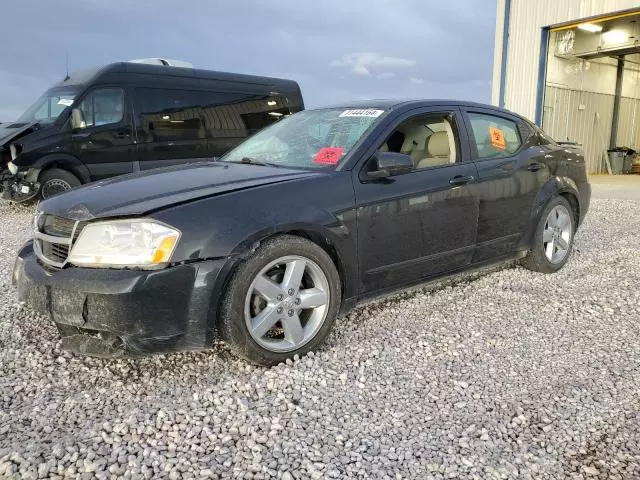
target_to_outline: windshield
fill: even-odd
[[[299,168],[335,168],[356,144],[383,114],[385,110],[371,109],[324,109],[303,111],[287,117],[251,137],[221,158],[222,162],[264,163],[279,166]]]
[[[45,123],[53,123],[62,113],[65,109],[70,107],[78,93],[78,89],[69,87],[59,87],[50,89],[46,92],[19,118],[17,122],[22,123],[29,123],[34,122]]]

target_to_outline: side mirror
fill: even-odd
[[[74,108],[71,113],[71,125],[73,130],[78,130],[86,128],[86,123],[84,119],[82,111],[78,108]]]
[[[368,173],[369,178],[386,178],[411,172],[414,168],[413,162],[410,156],[406,154],[393,152],[378,152],[372,159],[372,168]]]

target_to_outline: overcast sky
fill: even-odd
[[[495,14],[495,2],[490,0],[270,0],[22,0],[3,2],[0,36],[0,121],[15,120],[47,88],[64,77],[67,53],[71,71],[112,62],[147,57],[164,57],[185,60],[200,68],[292,78],[300,83],[307,107],[354,99],[407,97],[467,99],[489,103]]]

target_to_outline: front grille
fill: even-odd
[[[43,241],[41,246],[43,255],[48,259],[54,260],[57,263],[61,263],[65,262],[68,256],[69,252],[69,247],[65,245],[56,244]]]
[[[48,267],[60,268],[64,267],[68,258],[71,247],[79,235],[86,222],[77,221],[53,215],[40,214],[36,221],[37,227],[34,240],[35,252],[38,257],[43,264]]]
[[[44,219],[42,227],[42,232],[48,235],[63,237],[71,237],[76,221],[53,215],[47,215]]]

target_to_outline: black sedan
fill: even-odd
[[[318,347],[329,334],[336,316],[364,299],[468,269],[505,260],[519,259],[530,270],[551,273],[563,267],[571,252],[574,235],[589,208],[590,194],[583,154],[574,147],[558,144],[531,122],[508,111],[472,103],[436,101],[384,101],[299,112],[256,134],[218,161],[145,172],[88,185],[41,202],[36,213],[34,238],[20,250],[13,275],[21,300],[54,320],[68,349],[85,354],[106,356],[207,348],[220,337],[238,354],[260,364],[273,364]]]

